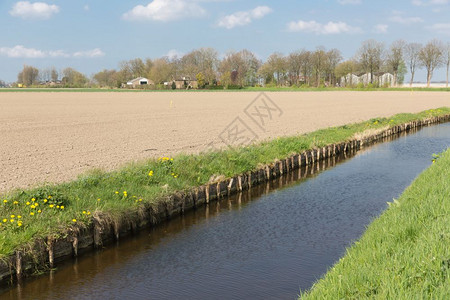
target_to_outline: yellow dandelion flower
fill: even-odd
[[[34,216],[36,214],[34,212],[30,212],[30,216]]]
[[[31,204],[30,202],[26,202],[26,204],[27,206]]]
[[[34,202],[37,200],[34,198],[32,198],[31,201]]]
[[[49,201],[46,199],[44,199],[43,202],[46,203]]]
[[[61,206],[57,205],[56,208],[59,209],[60,207]]]
[[[23,223],[19,222],[17,223],[18,227],[21,227],[23,225],[21,224]]]
[[[20,203],[18,201],[14,201],[13,203],[14,205],[18,205]]]
[[[65,207],[64,206],[60,206],[60,209],[63,210],[64,210]]]
[[[13,223],[16,221],[13,219],[11,219],[10,222]]]
[[[117,191],[115,191],[115,194],[119,194],[119,192]]]
[[[54,204],[50,204],[49,207],[52,208],[54,207]]]
[[[72,223],[73,221],[74,223],[78,221],[76,219],[72,219]]]
[[[15,219],[15,215],[14,215],[9,216],[13,219],[14,217]]]
[[[81,212],[84,214],[86,214],[86,211]]]
[[[92,213],[89,211],[88,210],[87,215],[90,215]]]
[[[5,199],[4,201],[3,199],[3,203],[7,203],[9,201]]]
[[[4,219],[2,220],[4,224],[5,223],[7,222],[7,219]]]
[[[20,215],[18,215],[17,218],[20,219],[23,217]]]
[[[39,210],[38,209],[38,213],[41,213],[43,211]]]

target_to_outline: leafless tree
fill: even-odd
[[[182,57],[180,61],[181,69],[184,75],[184,76],[188,76],[192,79],[196,78],[197,74],[202,73],[205,79],[205,82],[211,84],[215,80],[217,76],[218,61],[218,54],[216,50],[212,48],[199,48],[201,49],[194,50],[187,54]]]
[[[287,62],[286,57],[282,54],[278,52],[276,52],[269,56],[269,57],[266,63],[269,67],[269,69],[272,73],[277,83],[277,85],[282,85],[285,78],[285,76],[287,72]]]
[[[404,58],[403,60],[405,45],[406,45],[405,41],[401,40],[396,40],[391,44],[387,58],[386,62],[389,70],[393,72],[394,79],[393,81],[393,85],[397,87],[398,81],[398,72],[400,67],[404,62]]]
[[[300,78],[302,69],[302,58],[301,51],[297,51],[292,53],[287,57],[288,72],[289,74],[289,80],[291,84],[297,84],[300,82]]]
[[[312,57],[312,61],[313,69],[315,74],[316,86],[320,87],[321,80],[322,74],[324,71],[326,67],[327,59],[327,54],[324,47],[320,46],[313,52]]]
[[[357,56],[362,67],[364,71],[370,73],[370,83],[373,84],[374,74],[379,71],[383,63],[384,49],[384,44],[375,40],[371,39],[363,42],[358,52]]]
[[[50,76],[52,81],[55,82],[58,80],[59,76],[59,75],[56,69],[54,68],[56,67],[51,67],[51,76]]]
[[[36,84],[38,83],[39,75],[39,71],[37,68],[30,66],[24,65],[23,69],[18,75],[18,83],[22,83],[26,85],[31,85]]]
[[[450,42],[448,42],[446,46],[445,53],[446,72],[446,86],[448,89],[449,77],[450,59]]]
[[[427,87],[430,87],[431,80],[435,69],[438,68],[444,64],[444,47],[441,41],[434,39],[426,44],[419,53],[419,59],[422,65],[426,68],[427,72]]]
[[[336,67],[339,63],[343,59],[340,50],[336,49],[330,49],[326,54],[326,72],[328,77],[329,85],[334,86],[336,82],[335,77],[334,71]]]
[[[302,74],[304,78],[305,82],[305,84],[309,85],[310,84],[310,80],[312,73],[313,65],[312,60],[312,56],[313,56],[311,52],[306,50],[302,50],[300,53],[301,66]]]
[[[416,69],[420,67],[420,65],[419,54],[422,48],[422,44],[418,43],[410,43],[405,46],[405,60],[411,74],[410,85],[411,88],[414,79]]]
[[[257,72],[261,64],[261,63],[251,51],[245,49],[238,52],[229,52],[221,62],[219,68],[220,73],[222,74],[221,78],[225,79],[225,81],[228,81],[228,75],[230,78],[229,79],[232,84],[243,86],[248,85],[254,85],[257,80]]]
[[[167,57],[165,57],[154,60],[151,69],[149,73],[149,78],[153,80],[156,84],[161,84],[172,79],[176,79],[174,73],[174,67],[175,67],[173,63],[171,63]]]

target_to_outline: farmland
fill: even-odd
[[[255,92],[201,93],[90,93],[2,93],[0,99],[0,131],[2,139],[0,146],[0,191],[32,186],[45,182],[62,182],[74,179],[80,174],[93,168],[114,169],[128,162],[153,157],[172,155],[180,152],[193,153],[224,146],[222,133],[237,116],[253,131],[256,140],[261,140],[300,133],[304,133],[331,126],[341,125],[404,112],[416,112],[449,105],[448,93],[424,92],[306,92],[296,93],[270,92],[266,94],[280,108],[281,116],[277,114],[260,129],[243,111],[259,94]]]

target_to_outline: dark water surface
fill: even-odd
[[[350,159],[336,158],[289,174],[266,185],[259,186],[247,192],[194,211],[160,226],[142,232],[102,251],[88,254],[67,263],[54,272],[31,279],[11,289],[0,291],[0,299],[296,299],[300,289],[306,290],[335,263],[345,252],[345,248],[361,236],[367,225],[387,207],[386,202],[398,197],[419,173],[430,165],[432,153],[441,152],[450,146],[450,123],[425,128],[412,134],[400,136],[387,143],[378,144],[359,152]]]

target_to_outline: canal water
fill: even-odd
[[[51,273],[30,279],[12,288],[0,291],[0,299],[296,299],[300,290],[307,290],[345,253],[345,249],[360,237],[371,221],[387,208],[386,202],[398,197],[417,175],[431,164],[432,154],[442,152],[450,146],[450,122],[391,138],[389,142],[376,144],[364,150],[343,157],[333,158],[315,165],[295,171],[264,185],[189,213],[152,229],[145,230],[103,250],[87,254],[74,261],[69,261]]]

